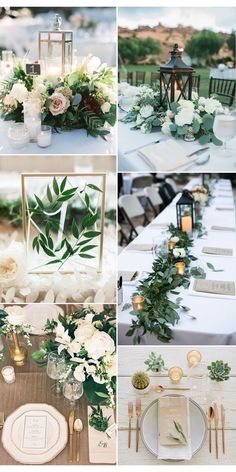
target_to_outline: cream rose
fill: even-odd
[[[74,371],[74,376],[76,380],[80,382],[84,382],[85,380],[85,374],[84,367],[81,365],[80,365],[76,367]]]
[[[96,330],[94,326],[92,324],[87,323],[79,325],[75,332],[75,338],[79,343],[83,344],[93,336]]]
[[[26,266],[25,257],[26,259],[23,243],[13,242],[8,246],[8,248],[0,252],[0,286],[19,286],[24,284],[24,278],[26,274]]]
[[[179,258],[177,257],[184,258],[186,256],[186,252],[184,248],[175,248],[174,250],[173,248],[173,253],[174,257]]]
[[[23,103],[28,97],[28,93],[29,93],[25,86],[21,83],[15,83],[12,88],[10,93],[11,97],[12,97],[18,101],[19,103]]]
[[[5,96],[3,102],[5,108],[9,109],[13,109],[17,108],[17,100],[9,94]]]
[[[100,58],[97,57],[92,55],[88,55],[83,61],[82,63],[82,67],[88,74],[92,75],[95,71],[99,69],[101,65],[101,61]]]
[[[162,125],[161,132],[162,130],[163,134],[168,135],[166,136],[171,136],[171,132],[170,127],[169,128],[170,123],[169,121],[165,121]]]
[[[7,319],[7,320],[11,325],[15,326],[19,325],[26,324],[27,320],[25,313],[22,307],[18,306],[10,306],[5,308],[6,313],[8,314]]]
[[[101,331],[96,331],[92,337],[88,340],[85,342],[84,346],[86,350],[88,353],[89,357],[96,360],[108,354],[112,354],[115,350],[115,346],[114,342],[110,336],[105,332]]]
[[[49,107],[49,109],[52,115],[55,116],[59,115],[60,114],[64,114],[70,105],[70,103],[68,99],[61,93],[58,93],[56,92],[52,94],[50,98],[52,101],[52,102]]]
[[[183,126],[186,124],[192,124],[193,118],[193,109],[191,108],[182,108],[177,114],[175,117],[175,122],[177,126]]]
[[[212,114],[218,111],[223,111],[223,108],[221,104],[218,100],[211,98],[207,98],[205,101],[205,111],[210,114]]]
[[[101,109],[103,113],[109,113],[111,106],[112,105],[108,102],[106,102],[101,105]]]

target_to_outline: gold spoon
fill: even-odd
[[[209,406],[207,410],[207,417],[209,428],[209,451],[211,454],[212,450],[212,436],[211,427],[211,423],[214,417],[214,410],[212,406]]]
[[[161,393],[165,391],[166,390],[190,390],[190,387],[178,386],[180,387],[165,387],[161,385],[157,385],[153,387],[153,390],[159,393]]]
[[[76,462],[78,463],[80,459],[79,451],[80,445],[79,436],[83,429],[83,424],[81,419],[77,418],[74,422],[74,430],[77,434],[77,446],[76,451],[77,449],[76,458]]]

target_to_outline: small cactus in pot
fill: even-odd
[[[215,381],[218,382],[222,382],[228,380],[230,376],[231,367],[226,363],[225,363],[221,360],[217,360],[213,362],[207,367],[209,371],[209,375],[210,379]]]
[[[139,392],[139,393],[143,393],[149,389],[150,381],[150,379],[147,373],[145,372],[139,371],[134,374],[132,378],[132,384],[135,390]]]

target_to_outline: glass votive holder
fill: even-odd
[[[24,114],[24,122],[29,132],[30,136],[30,141],[33,142],[37,142],[37,137],[40,131],[41,127],[41,103],[39,99],[30,99],[32,98],[25,100],[23,104]]]
[[[14,383],[16,379],[15,378],[15,372],[14,367],[10,366],[4,366],[1,371],[3,378],[5,382],[5,383],[10,384]]]
[[[175,266],[177,270],[177,274],[180,275],[184,275],[185,271],[185,263],[181,261],[182,262],[177,262],[176,261]]]
[[[45,148],[50,146],[51,145],[52,133],[52,126],[42,125],[40,130],[37,136],[37,143],[39,147]]]
[[[202,356],[200,352],[196,350],[192,350],[187,353],[187,359],[189,367],[191,367],[200,363],[202,358]]]
[[[141,295],[134,295],[132,298],[132,300],[133,310],[137,312],[142,310],[144,307],[144,297]]]
[[[181,380],[183,376],[183,370],[179,367],[174,367],[176,366],[172,367],[168,370],[168,376],[171,382],[171,383],[176,384],[180,383]]]
[[[168,243],[168,249],[171,250],[172,250],[176,247],[176,243],[173,241],[169,240]]]
[[[12,148],[17,149],[23,148],[29,143],[30,139],[30,135],[29,131],[25,125],[24,123],[14,123],[9,127],[8,132],[8,139],[10,144]]]

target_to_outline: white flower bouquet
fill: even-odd
[[[30,341],[30,337],[31,327],[27,321],[23,308],[19,306],[15,305],[16,306],[10,306],[5,308],[5,310],[0,310],[0,334],[2,335],[9,336],[13,333],[20,334],[25,338],[27,345],[31,345]]]
[[[195,202],[200,204],[202,206],[206,205],[209,199],[209,194],[206,188],[202,186],[196,186],[191,192]]]
[[[51,338],[42,345],[40,351],[34,352],[32,356],[35,361],[43,361],[47,362],[47,356],[49,352],[55,352],[64,357],[68,368],[67,373],[68,375],[72,373],[76,379],[84,384],[84,389],[91,404],[98,404],[103,401],[108,406],[114,406],[115,381],[116,369],[116,350],[115,346],[116,334],[116,330],[114,324],[115,319],[111,309],[107,308],[98,314],[91,307],[73,313],[68,316],[59,316],[58,321],[51,321],[46,324],[45,329],[45,333],[51,333]]]
[[[137,90],[133,106],[131,110],[125,117],[122,121],[126,123],[131,122],[135,122],[135,126],[130,129],[140,129],[142,133],[146,134],[151,132],[153,128],[161,126],[160,111],[161,111],[159,101],[159,92],[155,91],[151,88],[147,86],[139,86]]]
[[[220,145],[223,143],[214,135],[213,128],[214,118],[216,114],[223,111],[223,107],[219,101],[213,98],[208,98],[200,97],[192,101],[188,100],[180,100],[171,104],[171,109],[166,112],[162,126],[162,132],[166,135],[178,138],[184,138],[190,130],[196,140],[198,138],[199,143],[203,145],[211,142],[216,145]]]

